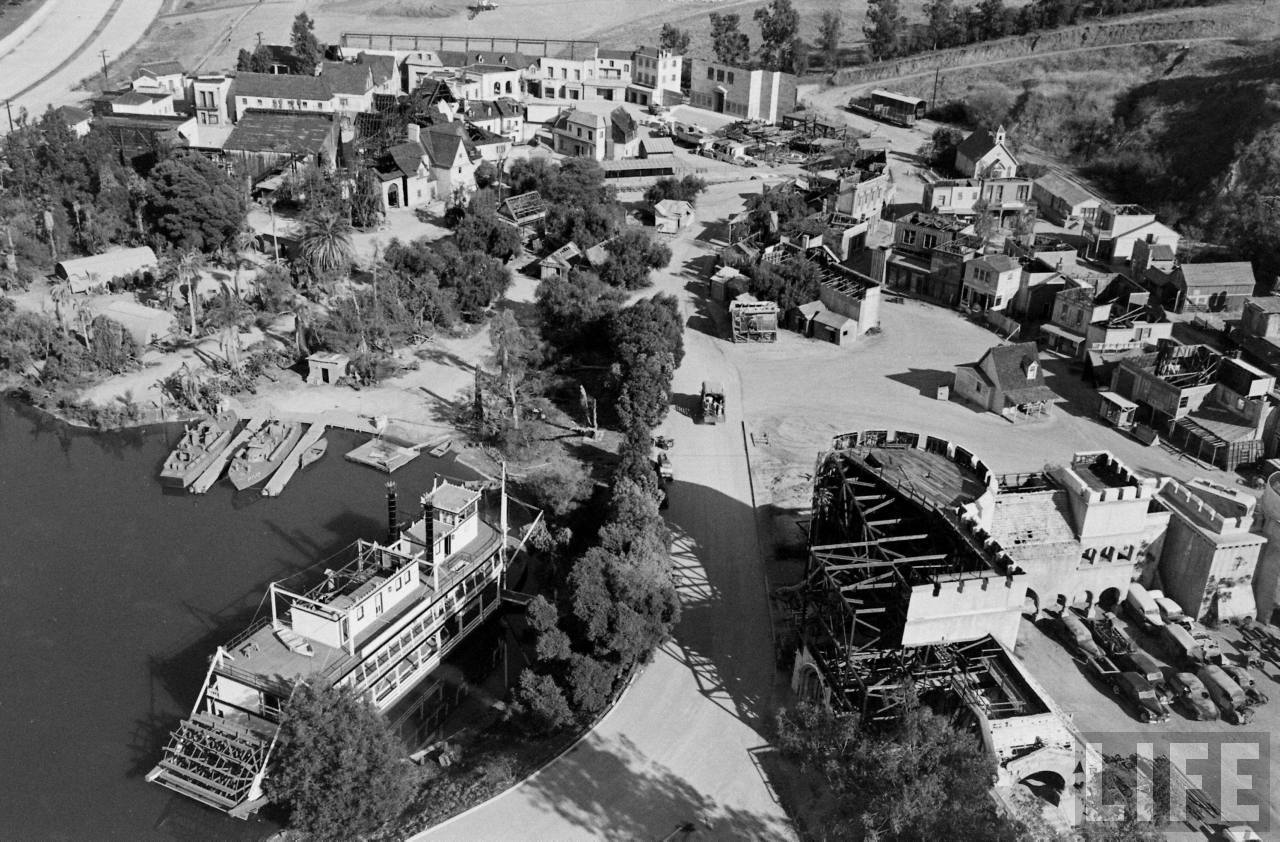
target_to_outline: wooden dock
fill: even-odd
[[[319,423],[311,425],[303,434],[298,442],[286,457],[280,466],[262,489],[262,495],[272,497],[278,496],[300,467],[303,453],[322,438],[326,430],[326,425]]]
[[[374,438],[344,455],[347,460],[363,464],[390,473],[409,463],[420,455],[420,451],[412,447],[403,446],[383,438]]]
[[[220,477],[225,469],[230,458],[264,423],[264,419],[249,419],[245,427],[215,459],[211,465],[189,486],[189,492],[200,494],[206,493]]]

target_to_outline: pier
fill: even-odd
[[[264,419],[249,419],[244,428],[216,458],[213,462],[189,487],[190,493],[205,494],[220,477],[225,469],[230,458],[264,423]]]
[[[279,495],[301,466],[301,457],[308,449],[322,438],[326,430],[326,426],[321,423],[314,423],[306,430],[298,442],[285,458],[281,465],[268,481],[261,492],[263,496],[274,497]]]

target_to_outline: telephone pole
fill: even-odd
[[[10,100],[6,99],[5,102],[6,112],[8,119],[9,130],[12,132],[14,127],[11,109],[11,104]]]
[[[937,97],[940,75],[940,67],[935,70],[935,76],[932,96],[929,105],[936,110],[937,107]]]
[[[105,91],[109,89],[109,84],[107,58],[109,54],[107,50],[104,49],[99,51],[102,63],[103,89]]]

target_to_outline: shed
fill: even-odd
[[[333,384],[347,375],[350,364],[350,357],[345,354],[334,352],[317,352],[308,357],[308,372],[306,380],[307,384]]]
[[[676,234],[694,221],[694,207],[687,201],[672,199],[664,199],[654,204],[655,226],[660,233],[667,234]]]
[[[729,301],[746,291],[748,284],[748,278],[732,266],[721,266],[712,276],[709,280],[709,295],[712,300],[725,302]]]
[[[168,336],[173,332],[174,316],[165,310],[146,306],[131,299],[132,298],[114,297],[101,297],[91,300],[89,308],[96,315],[106,317],[121,325],[140,346],[144,346]]]
[[[80,293],[105,286],[111,280],[140,271],[155,270],[158,266],[157,258],[152,248],[143,246],[112,251],[88,257],[65,260],[56,264],[55,271],[58,277],[69,282],[73,292]]]
[[[676,150],[675,144],[670,137],[647,137],[640,140],[637,154],[641,158],[649,158],[674,157]]]

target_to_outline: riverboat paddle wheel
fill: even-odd
[[[172,734],[159,763],[147,777],[148,781],[158,783],[175,791],[219,809],[235,814],[236,809],[261,797],[261,786],[273,740],[223,718],[197,712],[180,725]]]

